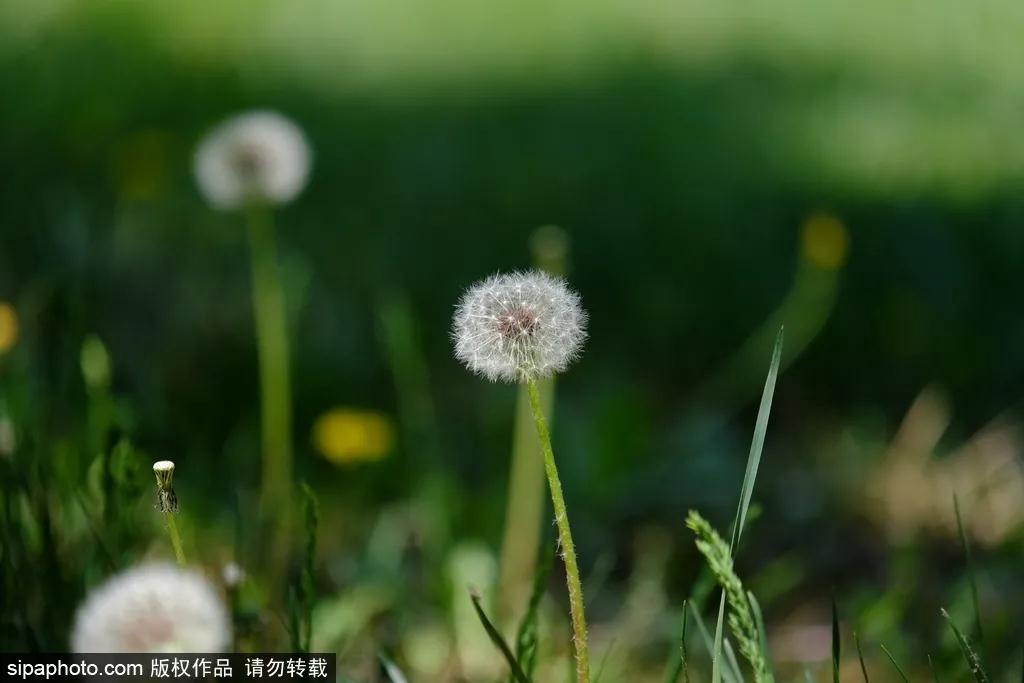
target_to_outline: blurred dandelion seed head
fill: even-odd
[[[803,255],[812,263],[823,270],[836,270],[845,265],[847,259],[849,244],[849,234],[843,223],[836,217],[830,214],[821,212],[810,215],[803,224],[801,239]]]
[[[392,449],[394,441],[394,430],[391,419],[387,415],[373,411],[339,407],[325,412],[315,422],[312,431],[313,444],[327,459],[337,464],[350,464],[358,462],[377,461],[387,455]]]
[[[19,323],[17,313],[14,307],[10,304],[6,302],[0,301],[0,356],[11,350],[17,342],[19,334]]]
[[[197,183],[206,200],[214,207],[223,210],[240,209],[248,202],[286,203],[295,198],[306,185],[311,163],[311,150],[301,129],[289,119],[273,111],[254,111],[239,115],[220,124],[203,139],[196,153],[194,167]]]
[[[72,651],[83,653],[128,652],[222,652],[229,645],[231,638],[230,619],[221,597],[212,585],[200,573],[181,569],[169,564],[155,563],[136,566],[113,577],[91,592],[77,612],[71,638]]]
[[[473,372],[493,381],[517,382],[525,379],[545,377],[564,370],[580,355],[586,336],[587,316],[581,305],[580,297],[568,287],[564,280],[538,271],[493,275],[470,287],[457,305],[452,330],[456,358]]]

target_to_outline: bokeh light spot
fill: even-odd
[[[837,270],[845,264],[847,258],[849,245],[849,234],[843,223],[833,215],[826,213],[814,213],[808,217],[803,226],[802,233],[802,248],[804,256],[815,265],[825,270]]]
[[[384,457],[391,451],[394,441],[394,430],[391,419],[385,414],[367,410],[337,407],[326,412],[319,417],[314,424],[312,432],[314,446],[329,460],[337,464],[347,464],[379,460]]]

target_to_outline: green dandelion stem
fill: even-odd
[[[261,508],[264,520],[273,526],[270,537],[275,557],[282,556],[287,539],[288,517],[292,472],[292,436],[291,391],[289,371],[289,349],[285,301],[280,274],[272,213],[268,207],[255,205],[248,210],[248,223],[252,276],[252,293],[259,368],[261,402],[262,470]]]
[[[583,595],[579,571],[565,503],[546,421],[543,412],[536,381],[529,377],[526,382],[535,423],[544,458],[544,463],[549,485],[563,559],[566,571],[571,620],[573,629],[577,676],[579,683],[589,683],[589,657]]]
[[[184,553],[182,541],[176,523],[174,513],[169,510],[164,510],[164,515],[168,532],[178,566],[183,568],[187,565]]]

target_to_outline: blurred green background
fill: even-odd
[[[700,564],[682,519],[697,507],[722,529],[731,520],[775,328],[785,322],[788,341],[756,497],[761,507],[739,565],[766,609],[777,659],[798,665],[827,659],[829,596],[837,595],[845,625],[870,643],[885,642],[914,670],[924,671],[924,653],[957,658],[937,609],[943,604],[967,625],[971,609],[949,494],[957,489],[976,543],[983,611],[991,617],[990,657],[1000,664],[1019,660],[1024,603],[1020,408],[1024,387],[1024,135],[1024,62],[1021,51],[1024,5],[1005,1],[822,4],[811,0],[478,2],[464,0],[151,2],[46,0],[0,3],[0,296],[17,314],[17,335],[0,358],[0,409],[21,451],[74,481],[98,452],[126,437],[145,454],[178,462],[179,493],[192,527],[232,529],[233,512],[258,484],[259,403],[244,227],[238,217],[207,209],[190,176],[193,149],[201,134],[226,116],[254,106],[280,110],[304,127],[315,154],[311,184],[277,219],[292,325],[298,470],[322,499],[322,590],[342,596],[393,579],[354,633],[385,644],[416,672],[410,630],[422,636],[462,594],[446,568],[470,551],[492,562],[501,538],[516,391],[471,377],[451,356],[447,327],[461,289],[487,274],[531,265],[531,237],[541,225],[559,225],[569,242],[567,274],[592,317],[584,358],[559,381],[553,432],[583,569],[600,588],[587,594],[594,622],[621,624],[645,576],[659,587],[641,610],[640,660],[662,663]],[[394,448],[369,462],[332,462],[319,454],[312,436],[314,420],[337,405],[378,411],[395,424]],[[87,389],[81,370],[83,341],[100,338],[112,365],[109,402]],[[27,633],[8,593],[3,646],[23,650]],[[70,595],[95,581],[57,559],[52,560]],[[98,408],[109,412],[110,428],[90,437]],[[50,542],[63,553],[60,521]]]

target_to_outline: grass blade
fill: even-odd
[[[684,600],[682,607],[682,621],[679,644],[679,652],[678,656],[671,656],[666,671],[665,683],[676,683],[682,675],[684,683],[689,683],[689,678],[687,668],[687,654],[686,645],[688,614],[688,601]]]
[[[763,615],[759,603],[754,595],[752,591],[748,591],[747,595],[752,612],[754,616],[759,636],[759,639],[763,657],[765,662],[770,662],[771,658],[768,648],[768,644],[765,625],[764,624]]]
[[[853,635],[855,645],[864,680],[864,683],[870,683],[870,682],[860,643],[859,638],[855,631]]]
[[[933,660],[930,654],[926,654],[927,658],[932,675],[934,683],[940,683],[939,676]]]
[[[542,600],[553,563],[554,554],[551,545],[547,544],[543,557],[536,569],[532,591],[527,610],[522,619],[516,637],[516,650],[515,657],[528,679],[532,677],[536,667],[538,643],[538,621],[539,607]]]
[[[841,645],[837,606],[833,595],[831,603],[832,613],[832,651],[833,683],[840,683],[839,667],[841,651]]]
[[[954,491],[953,501],[959,537],[965,557],[967,574],[971,592],[979,644],[983,647],[984,643],[984,638],[980,608],[979,596],[973,559],[970,547],[963,523],[958,498]]]
[[[720,683],[721,677],[721,666],[722,644],[726,596],[723,589],[721,596],[720,605],[718,613],[716,629],[714,639],[712,654],[712,683]]]
[[[378,652],[378,660],[382,668],[390,683],[408,683],[407,679],[404,674],[395,663],[382,652]]]
[[[713,644],[711,636],[703,620],[692,601],[689,604],[690,613],[693,617],[702,640],[709,655],[713,654]],[[722,671],[722,676],[726,683],[742,683],[742,677],[738,670],[727,668]]]
[[[909,680],[904,672],[888,649],[887,649],[883,643],[880,646],[882,650],[886,655],[900,676],[904,683],[910,683]]]
[[[740,671],[740,666],[730,640],[727,638],[723,638],[723,652],[725,660],[729,665],[733,671],[738,672]],[[741,675],[738,675],[741,681],[743,680]]]
[[[487,616],[480,604],[481,597],[479,593],[471,589],[470,594],[476,613],[489,637],[505,658],[517,683],[531,683],[523,671],[510,648],[501,634]]]
[[[614,638],[609,644],[602,657],[599,663],[595,674],[592,679],[591,683],[599,683],[605,669],[610,656],[617,642]]]
[[[740,539],[745,522],[761,458],[777,378],[780,364],[784,333],[781,327],[776,337],[769,370],[763,391],[744,477],[736,517],[734,521],[730,550],[734,555]]]
[[[947,621],[952,629],[974,678],[977,683],[988,683],[989,680],[982,666],[980,658],[977,653],[971,646],[963,634],[953,621],[945,609],[941,609],[941,614]]]

